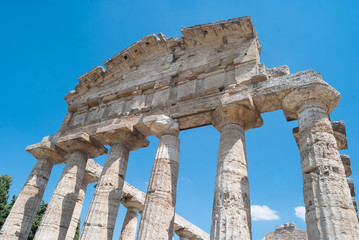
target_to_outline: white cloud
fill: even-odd
[[[148,186],[149,182],[147,181],[146,180],[145,185]]]
[[[279,218],[275,210],[270,209],[268,206],[262,205],[264,206],[256,205],[252,205],[251,208],[252,221],[263,221],[278,220]]]
[[[295,208],[295,214],[296,216],[304,221],[305,221],[305,207],[303,206],[299,206]]]

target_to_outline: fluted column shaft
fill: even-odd
[[[87,240],[92,239],[96,240],[101,239],[112,239],[114,229],[120,202],[124,180],[127,169],[128,160],[130,149],[128,145],[123,142],[117,142],[111,146],[110,152],[107,158],[93,197],[83,228],[80,239],[85,239]]]
[[[180,142],[177,135],[161,135],[152,171],[146,196],[144,209],[141,218],[137,240],[165,240],[172,239],[174,230],[173,230],[175,210],[177,180],[178,176],[179,160]]]
[[[37,161],[30,174],[23,188],[17,197],[16,201],[12,208],[10,213],[7,218],[2,228],[0,235],[0,240],[14,240],[16,239],[23,240],[27,239],[29,233],[41,202],[44,192],[46,188],[53,165],[51,161],[45,158],[42,158]]]
[[[137,208],[131,207],[126,209],[128,210],[127,211],[123,224],[120,237],[119,239],[122,240],[135,240],[136,236],[137,225],[138,221],[138,215],[139,211]]]
[[[245,140],[245,131],[255,127],[260,127],[262,124],[262,120],[258,112],[254,109],[244,105],[237,105],[235,104],[218,107],[212,114],[212,124],[221,132],[217,163],[217,170],[213,206],[211,231],[210,240],[249,240],[252,238],[251,229],[250,199]]]
[[[68,229],[65,240],[73,240],[74,236],[75,236],[79,220],[80,220],[81,213],[85,197],[88,184],[89,183],[85,180],[84,180],[81,185],[76,203],[72,216],[71,222]]]
[[[301,162],[303,173],[303,189],[306,212],[307,233],[309,239],[359,239],[358,222],[352,202],[350,191],[346,180],[345,171],[339,154],[338,149],[327,110],[321,105],[310,105],[299,112],[299,137],[298,142],[301,158]]]
[[[39,240],[49,240],[54,239],[58,240],[65,239],[72,217],[84,175],[87,161],[88,159],[88,153],[81,151],[72,151],[74,152],[68,153],[67,162],[51,199],[49,203],[40,225],[37,231],[34,239]]]
[[[251,239],[251,226],[250,203],[250,197],[248,175],[246,153],[244,130],[240,124],[235,124],[231,123],[223,126],[221,132],[220,142],[218,156],[214,198],[212,220],[211,239],[220,240],[225,240]]]

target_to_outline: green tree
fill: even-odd
[[[74,240],[79,240],[80,228],[81,223],[81,219],[79,219],[78,224],[76,230],[75,237],[74,235]]]
[[[13,205],[10,206],[8,205],[9,193],[12,180],[12,179],[10,176],[6,175],[1,175],[0,178],[0,229],[1,229],[9,213],[12,206]]]
[[[0,178],[0,230],[3,225],[13,206],[16,200],[16,196],[14,194],[10,203],[8,203],[10,187],[11,185],[12,179],[10,176],[6,175],[1,175]],[[43,216],[46,210],[48,204],[43,201],[45,200],[42,200],[39,208],[28,237],[28,240],[33,240],[37,230],[41,222]],[[79,238],[81,219],[79,219],[76,231],[74,238],[74,240],[78,240]]]

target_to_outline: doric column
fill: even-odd
[[[55,144],[68,152],[66,164],[59,181],[53,194],[34,239],[39,240],[53,240],[51,239],[61,240],[65,239],[73,214],[83,180],[87,161],[89,157],[96,157],[107,152],[107,149],[88,135],[84,133],[80,133],[78,134],[62,137]]]
[[[243,105],[231,105],[219,108],[213,113],[213,125],[221,132],[219,149],[218,153],[217,170],[215,185],[212,219],[211,235],[211,239],[216,240],[234,240],[243,239],[247,240],[251,239],[251,225],[250,202],[250,197],[248,175],[244,131],[254,127],[258,127],[262,125],[262,120],[259,114],[255,111]]]
[[[176,191],[178,174],[180,143],[178,136],[179,131],[178,124],[169,117],[161,116],[156,121],[149,123],[149,125],[155,135],[160,139],[146,195],[145,204],[141,218],[137,240],[165,240],[172,239],[174,230],[174,223],[176,196]]]
[[[89,159],[86,166],[85,174],[78,196],[72,217],[71,222],[66,235],[66,240],[73,240],[74,236],[75,236],[79,220],[80,220],[81,213],[86,192],[88,184],[93,183],[98,181],[101,170],[102,170],[102,166],[96,163],[93,159]]]
[[[123,224],[120,237],[119,239],[122,240],[135,240],[137,227],[138,219],[138,215],[139,211],[137,208],[133,207],[128,207],[127,210]]]
[[[319,84],[299,88],[289,93],[283,100],[282,105],[284,112],[289,113],[297,117],[299,125],[299,130],[296,137],[298,146],[300,151],[303,180],[303,189],[306,212],[307,233],[310,240],[319,239],[359,239],[359,226],[350,195],[350,191],[346,179],[345,171],[338,150],[338,146],[333,133],[332,125],[330,121],[329,114],[338,104],[340,96],[338,92],[328,85],[324,84]]]
[[[52,169],[54,164],[58,164],[63,158],[66,152],[60,149],[50,142],[50,136],[48,136],[43,138],[42,142],[27,147],[26,151],[30,152],[37,160],[37,162],[33,168],[23,188],[17,197],[16,201],[1,230],[0,235],[0,239],[3,240],[27,239],[40,204]]]
[[[127,208],[127,211],[123,224],[120,237],[119,239],[122,240],[135,240],[136,236],[137,227],[138,221],[138,213],[143,211],[143,202],[137,201],[139,200],[133,197],[128,197],[126,196],[121,199],[121,203]]]
[[[127,165],[130,151],[140,148],[148,146],[148,140],[133,128],[124,124],[115,124],[99,129],[94,137],[104,144],[111,146],[110,152],[106,160],[87,215],[84,224],[80,239],[87,240],[112,239],[114,229],[116,220],[121,198],[124,181],[127,169]]]

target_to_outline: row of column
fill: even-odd
[[[114,125],[98,130],[93,138],[83,133],[59,138],[54,145],[48,138],[28,149],[38,160],[16,202],[0,233],[0,239],[26,239],[42,197],[53,165],[66,159],[66,164],[34,239],[71,239],[76,228],[72,223],[78,221],[87,184],[85,173],[86,163],[90,157],[96,157],[107,152],[103,145],[110,145],[111,149],[104,166],[79,239],[112,239],[123,187],[130,151],[149,145],[147,139],[135,130]],[[291,113],[299,119],[299,130],[296,138],[299,147],[303,174],[303,191],[306,209],[307,234],[309,239],[359,239],[359,226],[346,179],[344,167],[340,158],[329,115],[336,105],[338,94],[333,88],[325,84],[299,88],[289,93],[282,101],[283,110]],[[212,240],[251,239],[250,195],[244,131],[263,125],[260,114],[252,108],[244,105],[230,105],[218,108],[213,114],[213,125],[221,132],[213,206],[211,236]],[[179,129],[177,123],[167,116],[159,121],[151,121],[146,126],[160,139],[150,179],[137,237],[138,240],[164,239],[172,239],[174,221],[180,145],[178,137]],[[133,239],[136,231],[138,208],[129,206],[120,239]]]

